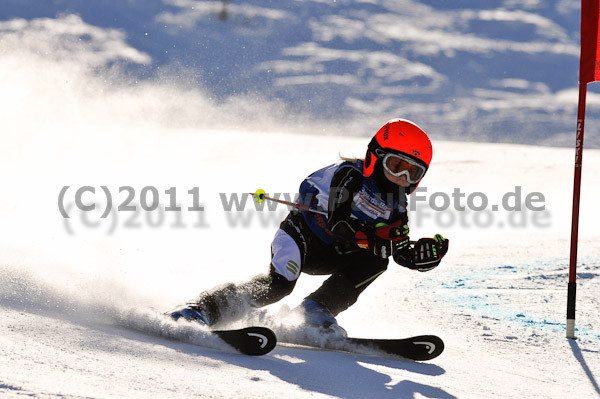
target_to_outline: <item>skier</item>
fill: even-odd
[[[292,211],[281,224],[271,245],[272,257],[268,274],[257,276],[244,284],[228,284],[203,293],[183,307],[171,312],[170,316],[176,320],[182,317],[208,326],[233,321],[244,316],[252,309],[275,303],[291,293],[301,272],[312,275],[331,275],[317,290],[306,297],[296,310],[303,314],[308,325],[319,327],[325,331],[345,335],[344,329],[339,326],[335,317],[356,302],[360,294],[387,269],[388,260],[391,256],[398,265],[423,272],[435,268],[447,252],[449,241],[438,234],[433,238],[423,238],[413,243],[408,238],[407,195],[414,191],[427,171],[432,157],[432,145],[426,133],[412,121],[396,118],[386,123],[375,135],[369,144],[364,160],[344,158],[339,162],[314,172],[301,183],[298,202],[312,209]]]

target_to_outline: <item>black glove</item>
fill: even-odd
[[[357,246],[363,249],[372,250],[375,255],[385,259],[392,255],[392,251],[391,240],[381,238],[375,235],[368,235],[362,231],[358,231],[355,235],[356,243]]]
[[[390,225],[387,225],[382,223],[377,225],[375,231],[374,247],[376,255],[385,258],[392,256],[396,252],[410,245],[410,241],[408,236],[409,232],[409,226],[401,219]]]
[[[355,235],[356,243],[360,248],[372,250],[376,256],[386,259],[391,256],[397,251],[410,245],[408,235],[409,227],[400,221],[391,225],[380,224],[375,228],[363,226],[363,230],[357,231]]]
[[[437,267],[448,250],[449,244],[449,240],[443,238],[440,234],[436,234],[433,238],[422,238],[417,241],[412,248],[408,246],[401,248],[394,252],[393,257],[396,263],[405,267],[423,272],[431,270]]]
[[[399,238],[395,240],[383,239],[377,236],[376,236],[374,240],[373,248],[375,255],[385,259],[391,256],[395,253],[407,247],[410,247],[410,242],[408,237]]]

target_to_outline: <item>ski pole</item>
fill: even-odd
[[[267,196],[265,191],[261,189],[252,194],[255,201],[259,203],[263,202],[264,200],[268,200],[286,205],[305,211],[316,213],[327,216],[327,212],[318,210],[313,208],[311,208],[305,205],[294,203],[278,199],[272,198]]]
[[[259,188],[255,193],[251,193],[256,202],[260,203],[264,201],[264,200],[268,200],[283,204],[302,210],[324,215],[327,216],[327,212],[318,210],[304,205],[290,202],[273,198],[267,196],[265,191]],[[376,226],[379,227],[385,226],[385,224],[381,223]],[[410,240],[409,243],[413,245],[417,242]]]

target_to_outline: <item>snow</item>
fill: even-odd
[[[502,144],[447,141],[443,131],[425,117],[414,119],[432,133],[435,160],[411,206],[411,237],[442,233],[451,240],[450,251],[439,267],[427,273],[413,272],[393,264],[361,297],[358,303],[338,318],[352,336],[391,338],[433,333],[443,338],[447,349],[438,359],[420,363],[376,356],[322,351],[283,345],[260,359],[236,354],[214,338],[204,340],[209,347],[194,346],[205,334],[187,323],[174,323],[157,315],[220,283],[241,282],[268,269],[271,241],[287,208],[258,211],[246,194],[260,189],[293,197],[303,177],[343,156],[363,156],[370,135],[388,118],[406,116],[376,108],[367,96],[348,99],[349,103],[372,106],[379,120],[368,128],[350,119],[351,134],[334,135],[339,125],[315,116],[292,113],[282,104],[243,94],[218,99],[209,88],[197,88],[189,71],[165,67],[163,73],[134,82],[118,63],[142,64],[157,59],[129,43],[131,31],[96,26],[81,16],[63,15],[50,19],[26,18],[0,21],[0,43],[5,51],[0,59],[0,118],[2,122],[0,240],[0,396],[66,398],[210,397],[291,398],[592,398],[600,396],[599,237],[596,212],[600,150],[584,150],[578,275],[576,341],[565,339],[565,325],[574,149],[523,144],[509,131],[510,142]],[[394,78],[393,64],[444,82],[438,69],[406,53],[392,57],[375,51],[358,58],[356,48],[328,52],[317,42],[287,46],[291,58],[261,59],[277,68],[277,79],[318,80],[331,73],[329,66],[321,70],[328,55],[384,71],[383,79]],[[527,99],[555,110],[552,97],[568,96],[550,82],[507,76],[491,78],[475,101],[491,110]],[[519,22],[534,26],[539,35],[571,48],[571,33],[555,28],[556,21],[531,12],[540,2],[520,2],[525,11],[448,12],[448,18],[423,22],[454,31],[462,29],[453,18]],[[197,25],[211,9],[208,2],[170,1],[182,14],[164,11]],[[293,294],[267,310],[276,313],[281,305],[294,306],[324,280],[303,274]],[[245,11],[273,21],[288,21],[293,11],[244,6]],[[544,210],[504,211],[503,206],[523,205],[530,194]],[[95,187],[81,196],[83,204],[97,204],[95,211],[79,211],[75,202],[77,188]],[[119,210],[130,190],[135,191],[134,212]],[[152,212],[142,210],[152,198],[155,186],[160,209]],[[167,211],[173,186],[181,211]],[[113,209],[102,219],[108,201],[103,186],[111,193]],[[62,206],[71,218],[61,216],[59,194],[68,185]],[[356,21],[385,16],[356,12]],[[344,34],[349,41],[353,31],[321,32],[323,36]],[[484,210],[474,211],[484,196],[490,200]],[[83,34],[89,43],[67,39]],[[344,73],[335,73],[339,83],[345,84]],[[418,13],[419,3],[404,1]],[[381,2],[392,12],[396,2]],[[465,195],[454,202],[456,188]],[[554,144],[555,136],[539,136]],[[439,210],[448,198],[449,209]],[[203,212],[187,209],[201,205]],[[586,127],[593,132],[593,118]],[[394,96],[382,100],[394,104]]]

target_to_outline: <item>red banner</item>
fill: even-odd
[[[580,68],[580,83],[583,84],[600,80],[600,48],[599,43],[600,33],[599,29],[600,11],[600,0],[582,0],[581,17],[581,45]]]

